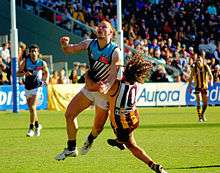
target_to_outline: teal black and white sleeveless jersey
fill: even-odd
[[[90,69],[88,73],[89,77],[94,81],[96,82],[105,80],[109,75],[110,66],[112,59],[112,55],[117,46],[116,44],[112,42],[108,43],[105,47],[101,49],[99,46],[97,39],[93,39],[95,40],[92,40],[88,48],[89,59],[89,63]]]
[[[25,88],[28,90],[36,88],[41,86],[42,84],[43,72],[44,64],[45,62],[43,60],[39,59],[34,63],[32,61],[30,57],[28,56],[26,60],[25,67],[25,72],[26,72],[30,71],[29,72],[33,74],[31,75],[26,77],[25,80],[24,85],[25,83]]]

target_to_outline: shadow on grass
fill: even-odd
[[[167,168],[167,170],[173,170],[186,169],[195,169],[208,168],[213,168],[220,167],[220,165],[206,165],[202,166],[197,166],[185,167],[181,167],[171,168]]]
[[[138,128],[143,129],[170,129],[187,128],[208,128],[206,127],[211,128],[216,128],[216,127],[220,128],[220,123],[193,123],[189,124],[190,123],[186,124],[155,124],[143,125]],[[18,128],[16,127],[14,128],[0,128],[0,131],[9,130],[22,130],[27,129],[26,127],[22,128]],[[65,129],[67,128],[65,126],[61,127],[48,127],[44,126],[44,129],[52,130]],[[79,129],[91,129],[91,126],[80,126]],[[107,124],[105,127],[105,129],[111,129],[110,125]]]

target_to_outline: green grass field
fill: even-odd
[[[146,165],[132,156],[128,150],[121,151],[116,148],[112,148],[105,142],[109,137],[113,139],[114,135],[108,121],[101,135],[97,138],[91,150],[87,155],[74,158],[68,158],[64,161],[59,161],[54,160],[55,155],[63,150],[66,144],[65,120],[62,112],[39,111],[40,121],[43,126],[42,133],[40,137],[27,138],[26,134],[29,118],[27,111],[22,111],[18,114],[14,114],[10,112],[0,112],[0,173],[148,173],[152,172]],[[170,173],[220,173],[220,107],[209,107],[207,111],[208,122],[204,123],[197,123],[196,111],[194,107],[174,107],[170,108],[144,108],[140,109],[141,119],[141,126],[136,130],[135,135],[138,144],[145,149],[148,154],[155,160],[164,165]],[[93,110],[87,110],[79,116],[79,129],[77,145],[80,149],[87,135],[90,131],[94,113]]]

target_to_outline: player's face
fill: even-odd
[[[145,76],[141,76],[140,78],[139,76],[138,82],[142,84],[144,84],[145,78]]]
[[[107,22],[101,22],[98,26],[97,31],[97,35],[98,39],[102,39],[107,38],[112,36],[112,30],[111,25]]]
[[[30,50],[30,56],[33,61],[36,61],[38,59],[39,53],[39,49],[38,48],[34,48]]]

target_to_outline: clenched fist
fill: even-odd
[[[61,47],[67,47],[69,44],[70,38],[66,36],[64,36],[60,38],[60,41]]]

